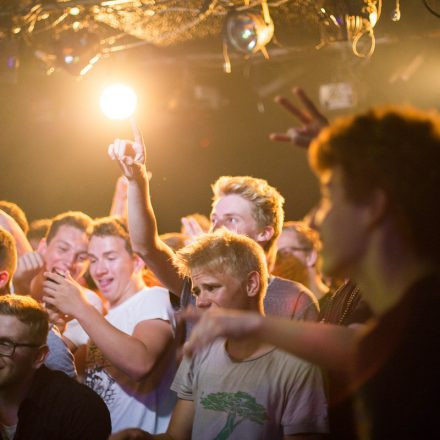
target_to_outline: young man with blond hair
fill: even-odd
[[[134,430],[130,430],[117,434],[114,439],[146,438],[160,438],[172,440],[249,439],[293,439],[317,439],[327,432],[327,407],[321,374],[318,368],[251,337],[240,340],[222,339],[215,341],[192,359],[184,358],[172,385],[179,398],[166,434],[156,437]],[[198,307],[209,306],[210,310],[233,309],[252,311],[264,315],[263,301],[268,281],[268,272],[263,250],[255,241],[247,237],[223,229],[200,237],[176,253],[174,264],[182,276],[190,278]]]
[[[193,302],[189,282],[178,273],[171,263],[174,253],[159,237],[154,211],[150,200],[149,185],[145,163],[145,148],[141,134],[136,129],[134,133],[135,141],[116,139],[109,149],[109,153],[112,159],[117,160],[128,180],[128,205],[130,234],[134,251],[138,253],[161,282],[172,292],[181,298],[181,305],[184,307]],[[265,250],[270,268],[275,254],[275,242],[281,230],[284,215],[283,210],[284,197],[264,180],[246,176],[222,176],[212,186],[214,195],[211,216],[211,230],[223,227],[253,239]],[[275,277],[270,277],[265,300],[266,313],[301,320],[317,320],[319,311],[317,302],[312,293],[301,284]]]

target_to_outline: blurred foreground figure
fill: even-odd
[[[429,439],[438,437],[438,409],[440,405],[440,354],[438,347],[440,328],[438,321],[440,281],[438,273],[440,241],[438,230],[440,215],[436,197],[440,182],[440,117],[436,115],[409,108],[388,107],[375,109],[363,114],[338,120],[323,130],[312,144],[309,153],[310,162],[321,183],[322,198],[314,217],[314,225],[320,234],[322,245],[323,272],[329,276],[352,279],[357,283],[377,318],[362,335],[346,327],[283,320],[272,317],[263,318],[256,314],[209,312],[204,314],[186,346],[187,353],[197,350],[218,336],[237,337],[253,337],[275,345],[328,368],[346,372],[351,379],[350,384],[357,397],[357,429],[362,439]],[[188,311],[187,317],[196,320],[200,316]]]
[[[166,434],[158,437],[130,430],[119,434],[114,439],[147,438],[162,438],[174,440],[257,439],[313,439],[324,438],[318,434],[327,432],[327,406],[320,369],[251,337],[240,340],[220,339],[212,343],[192,359],[185,357],[177,373],[172,386],[179,398]],[[197,299],[197,306],[209,303],[211,310],[234,308],[264,314],[263,301],[268,279],[264,252],[256,242],[244,236],[224,230],[202,236],[189,245],[177,252],[174,262],[182,276],[191,277],[193,292]]]

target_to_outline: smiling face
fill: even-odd
[[[222,227],[236,233],[246,235],[262,245],[269,240],[266,228],[259,226],[253,215],[252,209],[252,205],[249,201],[238,195],[234,194],[230,194],[219,198],[213,205],[211,216],[211,229],[214,231]]]
[[[45,262],[47,270],[51,272],[64,273],[68,270],[72,277],[77,280],[83,275],[87,268],[88,262],[87,245],[88,247],[88,238],[86,232],[73,226],[63,225],[59,227],[56,233],[52,238],[49,243],[44,244],[42,252]]]
[[[30,378],[34,372],[42,363],[46,352],[45,348],[17,346],[12,357],[0,356],[0,390],[10,387],[18,386],[24,381]],[[0,340],[16,343],[37,343],[31,327],[20,321],[17,317],[13,316],[0,314]]]
[[[322,259],[322,270],[326,275],[336,277],[351,277],[362,262],[367,250],[370,222],[370,206],[366,203],[354,204],[347,196],[344,184],[343,171],[337,167],[324,173],[320,176],[321,184],[321,202],[313,218],[314,227],[319,232],[322,243],[321,255]]]
[[[109,302],[111,307],[118,305],[140,289],[138,283],[140,275],[140,268],[137,259],[127,251],[124,240],[121,237],[108,235],[110,236],[92,236],[89,245],[90,271],[91,276],[101,292]]]

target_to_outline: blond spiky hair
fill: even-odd
[[[262,248],[254,241],[246,236],[237,234],[228,230],[222,228],[212,233],[202,235],[193,242],[176,252],[173,263],[183,277],[190,277],[192,271],[196,268],[203,268],[212,273],[222,273],[226,272],[240,280],[245,280],[249,273],[256,272],[260,275],[260,284],[259,300],[261,305],[266,291],[268,279],[268,271],[265,256]]]

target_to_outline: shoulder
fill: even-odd
[[[285,294],[304,295],[313,299],[314,295],[307,287],[300,283],[295,281],[285,279],[280,277],[274,276],[268,287],[267,291],[279,291]]]
[[[37,372],[35,376],[34,385],[32,390],[34,395],[38,393],[37,398],[48,398],[52,404],[70,409],[75,407],[89,411],[93,408],[97,411],[107,415],[108,412],[107,407],[99,396],[93,390],[71,378],[62,372],[51,370],[45,367],[41,367]]]

